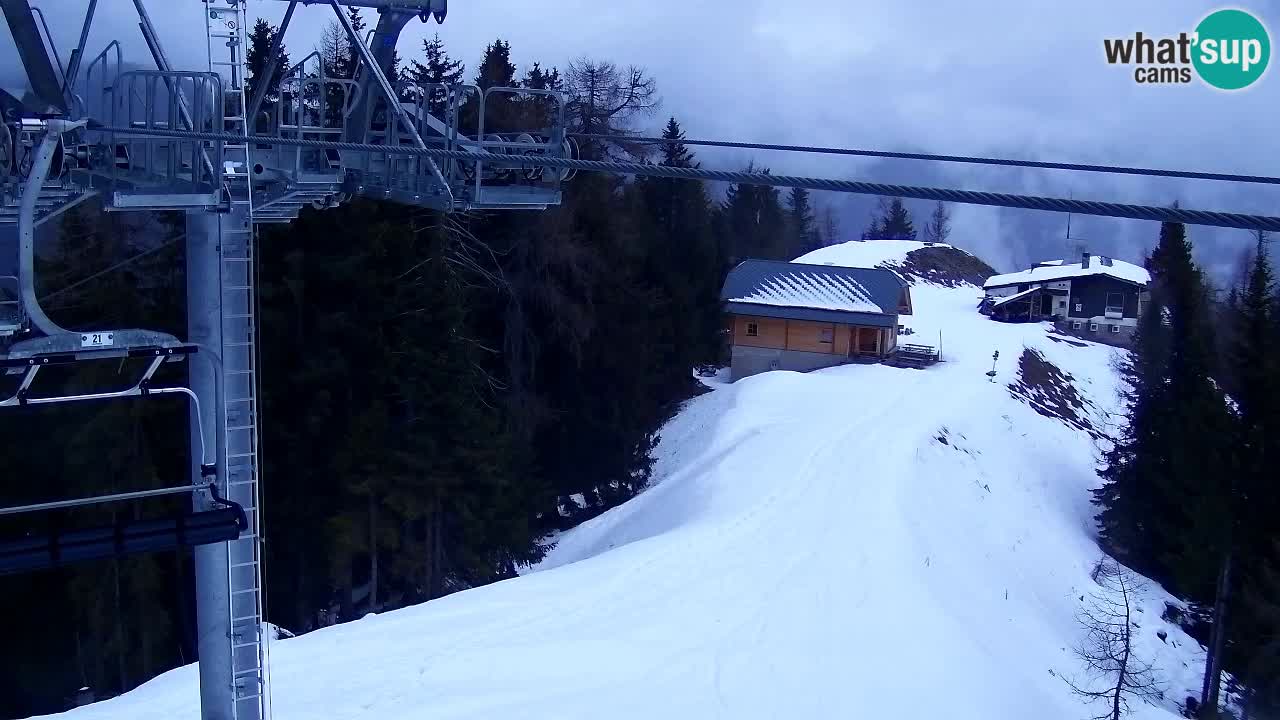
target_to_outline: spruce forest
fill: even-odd
[[[1214,289],[1192,259],[1192,244],[1185,225],[1165,223],[1146,265],[1152,276],[1151,299],[1143,309],[1134,346],[1119,369],[1128,382],[1128,415],[1119,425],[1122,432],[1101,462],[1104,483],[1095,493],[1102,546],[1118,560],[1193,603],[1191,617],[1174,617],[1209,649],[1201,695],[1187,699],[1189,713],[1205,718],[1216,717],[1223,691],[1238,695],[1242,712],[1261,719],[1280,716],[1280,510],[1280,486],[1275,469],[1280,458],[1280,368],[1275,353],[1280,344],[1280,306],[1265,233],[1258,232],[1254,249],[1243,256],[1239,273],[1221,301],[1214,299]],[[1232,674],[1230,683],[1210,682],[1224,671]]]
[[[268,620],[295,634],[508,577],[541,556],[540,539],[629,499],[646,485],[657,430],[681,402],[698,391],[692,368],[720,364],[723,351],[719,290],[725,271],[740,257],[792,258],[832,239],[834,223],[819,231],[808,192],[736,185],[719,201],[701,183],[582,174],[567,184],[563,205],[545,212],[444,215],[362,199],[261,230],[259,237],[265,558]],[[196,659],[190,553],[134,556],[0,579],[10,607],[21,613],[0,672],[0,718],[60,711],[82,686],[101,699],[129,690],[161,672]],[[5,505],[180,484],[187,473],[187,409],[183,402],[155,398],[90,406],[22,409],[0,415],[0,464],[25,482],[5,485]],[[183,215],[107,214],[91,201],[67,213],[41,237],[40,297],[65,327],[145,327],[185,335]],[[567,93],[572,131],[623,134],[661,123],[656,82],[641,70],[583,58],[562,69],[537,64],[518,70],[506,41],[494,40],[472,71],[435,37],[397,71],[420,82],[472,81],[479,85],[561,89]],[[583,157],[627,156],[680,167],[698,164],[673,117],[660,147],[585,145]],[[97,367],[56,379],[69,389],[119,384],[137,368]],[[318,48],[340,75],[355,65],[343,36],[332,28]],[[251,36],[250,68],[263,68],[274,29],[260,21]],[[102,524],[128,505],[77,511],[73,522]],[[492,113],[512,120],[546,108],[514,101]],[[147,509],[176,510],[179,500],[158,500]],[[168,379],[182,384],[184,369],[166,370]],[[19,532],[44,519],[8,523]]]

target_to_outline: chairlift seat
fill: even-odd
[[[26,360],[42,358],[44,364],[61,364],[67,362],[115,357],[147,357],[159,354],[169,355],[175,361],[196,351],[195,346],[187,345],[168,333],[136,329],[113,330],[60,333],[16,342],[4,354],[0,354],[0,367],[21,367],[31,364]]]
[[[160,551],[235,540],[248,525],[244,510],[238,506],[179,514],[165,518],[145,520],[124,520],[111,525],[87,529],[63,531],[54,530],[40,535],[0,543],[0,576],[56,567],[78,562]]]

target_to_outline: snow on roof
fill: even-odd
[[[864,313],[885,313],[884,309],[872,299],[871,291],[847,272],[841,273],[833,266],[807,266],[788,263],[776,263],[782,267],[749,267],[744,269],[755,276],[746,292],[739,291],[725,298],[729,302]],[[746,265],[760,261],[747,261]]]
[[[1066,264],[1062,261],[1041,263],[1040,266],[1023,271],[993,276],[985,280],[984,289],[1031,282],[1042,282],[1094,275],[1105,275],[1143,285],[1150,283],[1149,273],[1143,267],[1119,260],[1110,260],[1110,265],[1103,264],[1102,256],[1096,256],[1091,259],[1089,268],[1083,268],[1081,263]]]
[[[777,261],[752,259],[744,261],[730,271],[721,290],[721,297],[728,312],[798,320],[850,323],[889,327],[895,324],[906,283],[892,271],[881,268],[855,268],[830,265],[815,265]]]
[[[1035,293],[1041,289],[1037,287],[1008,296],[997,299],[992,304],[993,308],[1018,299],[1026,297]]]

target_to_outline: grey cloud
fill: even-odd
[[[472,73],[486,43],[500,36],[512,43],[514,59],[522,69],[534,61],[561,66],[579,54],[644,65],[656,76],[665,102],[651,129],[673,114],[693,137],[1036,158],[1275,175],[1280,143],[1275,127],[1280,100],[1280,76],[1274,67],[1256,87],[1232,95],[1201,86],[1139,87],[1126,69],[1105,65],[1101,39],[1134,33],[1173,34],[1190,28],[1215,5],[1187,0],[1092,0],[1068,3],[942,0],[888,3],[871,0],[712,0],[660,3],[649,0],[558,0],[453,0],[445,25],[411,23],[398,46],[403,59],[418,55],[422,39],[437,31]],[[1280,190],[1271,188],[920,163],[757,153],[698,151],[708,166],[742,166],[751,158],[777,172],[1155,203],[1280,215]],[[955,209],[957,235],[1003,270],[1063,251],[1064,216],[985,208]],[[197,67],[206,60],[200,2],[146,2],[174,63]],[[1159,228],[1147,223],[1092,218],[1073,220],[1073,229],[1101,251],[1136,260],[1154,241]],[[102,0],[91,49],[120,36],[134,58],[146,57],[129,1]],[[1195,229],[1200,260],[1218,272],[1234,266],[1247,233]],[[326,7],[300,7],[286,43],[295,58],[310,50],[332,14]],[[861,229],[875,198],[825,197],[839,211],[850,238]],[[67,48],[78,31],[78,12],[51,12],[55,34]],[[1248,7],[1270,24],[1274,40],[1280,28],[1280,0],[1268,0]],[[251,10],[278,24],[286,3],[271,0],[251,3]],[[80,5],[69,0],[43,1],[46,10]]]

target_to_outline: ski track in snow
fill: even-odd
[[[907,342],[935,344],[941,329],[944,363],[924,371],[858,364],[809,373],[771,372],[726,385],[691,400],[662,431],[652,485],[635,499],[562,535],[542,563],[522,577],[272,644],[273,708],[277,720],[397,720],[413,718],[880,718],[1086,718],[1097,713],[1072,695],[1060,675],[1081,676],[1071,650],[1082,634],[1073,617],[1092,586],[1088,573],[1098,556],[1088,495],[1100,449],[1089,436],[1038,414],[1008,393],[1023,348],[1033,348],[1076,379],[1077,389],[1103,409],[1090,421],[1107,432],[1117,400],[1110,347],[1052,342],[1045,326],[995,323],[977,314],[978,287],[946,288],[915,282]],[[1135,718],[1172,718],[1176,700],[1197,693],[1201,647],[1158,616],[1168,595],[1151,585],[1140,607],[1138,654],[1157,663],[1166,682],[1168,702],[1157,708],[1134,703]],[[167,673],[126,695],[67,713],[74,720],[197,719],[197,674],[191,665]],[[923,243],[880,241],[823,248],[801,260],[867,266],[900,260]],[[987,379],[997,349],[997,383]]]

